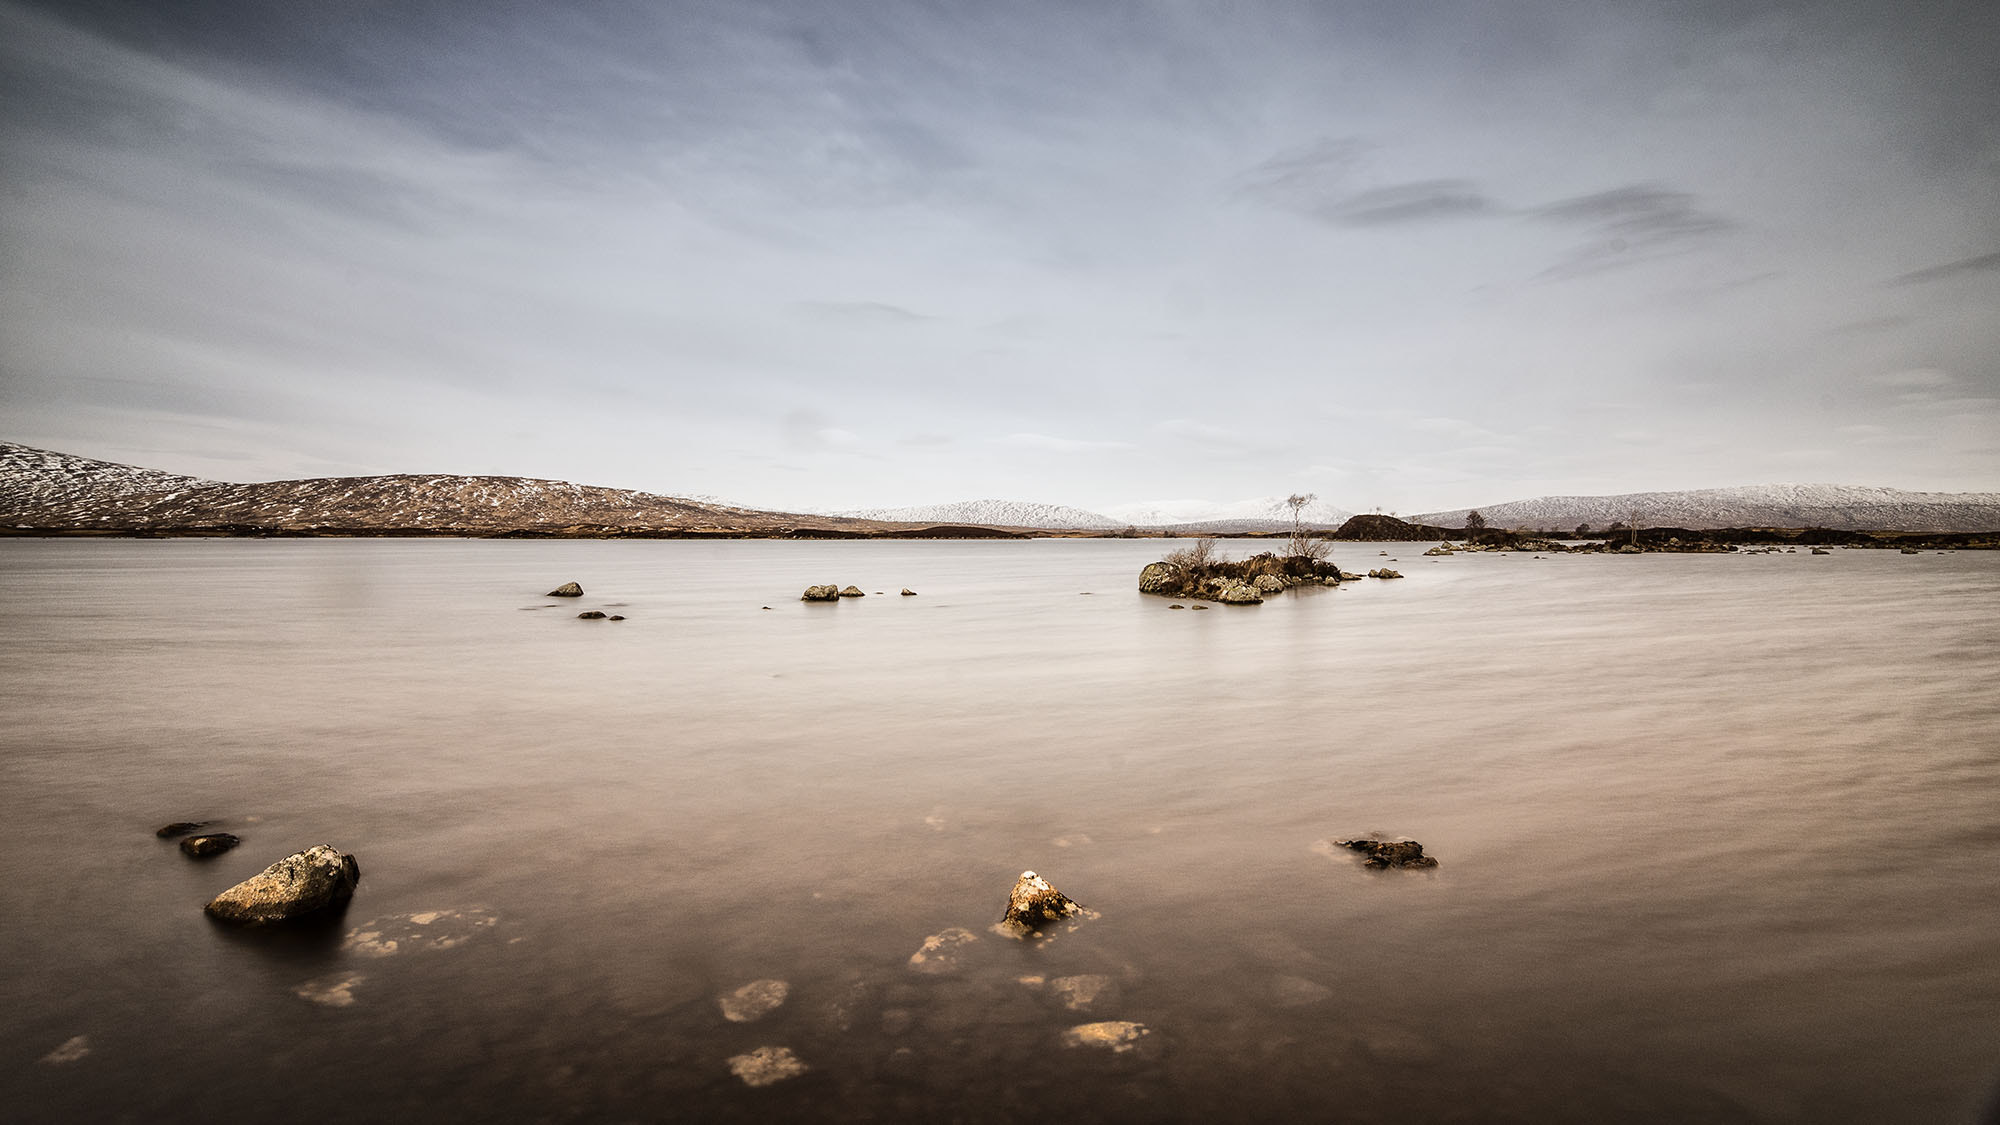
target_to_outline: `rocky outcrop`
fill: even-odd
[[[1002,921],[1003,926],[1019,927],[1027,931],[1036,931],[1057,921],[1084,913],[1084,908],[1066,896],[1033,871],[1024,871],[1012,889]]]
[[[213,833],[186,837],[180,841],[179,848],[183,853],[192,858],[206,858],[225,853],[242,843],[238,837],[227,833]]]
[[[1281,556],[1267,552],[1236,561],[1213,559],[1204,551],[1180,552],[1143,567],[1139,579],[1139,592],[1179,598],[1190,598],[1234,604],[1256,604],[1268,595],[1301,585],[1333,585],[1341,579],[1341,572],[1331,563],[1302,556]]]
[[[360,875],[355,857],[342,853],[330,845],[320,844],[274,863],[264,871],[224,891],[205,906],[205,913],[219,921],[243,925],[263,925],[292,921],[345,905],[351,899]]]
[[[546,596],[553,597],[582,597],[584,592],[577,582],[572,581],[564,584],[549,592]]]
[[[1439,865],[1435,858],[1425,855],[1421,844],[1412,840],[1385,841],[1374,839],[1348,839],[1334,841],[1338,845],[1363,853],[1365,857],[1362,865],[1377,869],[1400,868],[1434,868]]]
[[[839,589],[836,585],[815,585],[807,587],[802,595],[801,601],[836,601],[840,595]]]

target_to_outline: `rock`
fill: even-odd
[[[1423,553],[1427,556],[1448,556],[1455,553],[1450,543],[1442,543],[1437,547],[1429,549]]]
[[[330,1007],[348,1007],[356,1003],[351,989],[367,980],[364,974],[342,974],[318,978],[304,983],[294,989],[294,995],[310,1002]]]
[[[836,585],[810,585],[803,593],[801,600],[808,601],[835,601],[839,596],[839,590]]]
[[[450,949],[471,941],[479,932],[497,925],[498,916],[483,909],[471,908],[466,910],[435,910],[375,918],[348,931],[340,947],[342,953],[379,958],[405,953]]]
[[[553,597],[582,597],[584,592],[577,582],[572,581],[564,584],[549,592],[546,596]]]
[[[938,975],[956,971],[960,954],[963,948],[979,941],[976,935],[961,927],[953,927],[926,938],[920,947],[908,960],[909,967],[914,971],[931,975]]]
[[[1190,607],[1190,611],[1201,611],[1209,609],[1209,606],[1201,604],[1197,604]]]
[[[1116,993],[1116,987],[1110,976],[1099,974],[1087,974],[1055,978],[1047,982],[1048,988],[1070,1011],[1087,1011],[1100,1001],[1111,1002]]]
[[[754,1022],[783,1005],[789,994],[788,982],[775,979],[760,979],[746,984],[731,992],[717,998],[720,1009],[727,1020],[738,1023]]]
[[[1164,561],[1149,564],[1143,568],[1139,580],[1139,592],[1154,594],[1171,593],[1175,585],[1176,569]]]
[[[1902,554],[1907,555],[1915,555],[1920,554],[1920,550],[1913,548],[1905,547],[1900,549]]]
[[[1012,889],[1002,923],[1016,925],[1033,931],[1061,919],[1083,913],[1083,908],[1032,871],[1024,871]]]
[[[1342,581],[1359,581],[1365,576],[1343,570],[1338,572],[1338,578]]]
[[[1351,839],[1334,841],[1339,845],[1365,854],[1364,866],[1377,869],[1398,868],[1433,868],[1439,865],[1437,860],[1424,854],[1422,844],[1412,840],[1386,841],[1370,839]]]
[[[1369,571],[1367,577],[1382,579],[1398,579],[1404,577],[1398,572],[1388,568],[1382,568]]]
[[[903,588],[900,592],[900,596],[908,597],[913,596],[917,596],[915,592],[908,588]]]
[[[854,585],[850,585],[838,591],[838,596],[842,598],[857,598],[866,596],[864,592]]]
[[[240,844],[240,839],[232,834],[224,833],[188,836],[181,840],[179,846],[182,852],[192,858],[206,858],[224,853]]]
[[[1063,1039],[1064,1046],[1106,1049],[1122,1054],[1136,1049],[1139,1040],[1150,1033],[1145,1025],[1129,1021],[1102,1021],[1080,1025],[1064,1032]]]
[[[1831,553],[1824,549],[1817,547],[1813,547],[1810,552],[1813,555],[1828,555]]]
[[[587,620],[603,620],[608,617],[604,612],[595,610],[581,612],[577,615],[578,619]]]
[[[1225,604],[1260,604],[1263,599],[1255,587],[1247,583],[1237,582],[1225,586],[1218,592],[1217,599]]]
[[[1169,610],[1186,610],[1186,606],[1179,603],[1169,604]]]
[[[609,616],[608,620],[613,621],[621,621],[627,619],[622,615],[614,615]]]
[[[90,1053],[90,1047],[86,1036],[80,1035],[70,1038],[37,1060],[42,1065],[56,1066],[69,1064],[79,1061]]]
[[[205,906],[205,913],[219,921],[245,925],[260,925],[291,921],[346,904],[351,898],[359,878],[358,864],[352,855],[343,854],[330,845],[321,844],[277,861],[262,872],[224,891]]]
[[[185,835],[198,831],[211,823],[205,822],[177,822],[166,825],[156,830],[156,836],[160,838],[168,838]]]
[[[1286,582],[1272,575],[1259,575],[1251,583],[1257,592],[1264,594],[1270,594],[1282,592],[1286,587]]]
[[[789,1047],[763,1045],[745,1054],[731,1057],[727,1061],[730,1071],[749,1087],[763,1087],[804,1074],[811,1068],[797,1057]]]

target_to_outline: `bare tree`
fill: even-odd
[[[1294,526],[1288,549],[1288,555],[1316,560],[1325,558],[1330,551],[1330,545],[1324,540],[1313,540],[1305,531],[1302,524],[1302,510],[1318,499],[1314,493],[1288,495],[1286,502],[1292,511]]]

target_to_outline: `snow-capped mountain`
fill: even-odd
[[[1293,526],[1293,513],[1285,497],[1262,497],[1226,503],[1190,499],[1147,502],[1115,506],[1103,510],[1118,526],[1165,527],[1212,531],[1265,531],[1288,530]],[[1299,511],[1300,521],[1307,528],[1336,528],[1354,514],[1322,500],[1316,500]]]
[[[883,521],[989,525],[1006,527],[1074,530],[1103,530],[1126,526],[1106,515],[1062,505],[989,499],[899,508],[855,510],[834,513],[845,517]]]
[[[0,442],[0,526],[21,530],[174,532],[200,529],[284,533],[345,533],[402,532],[485,535],[518,531],[596,533],[784,531],[800,524],[800,518],[641,492],[527,478],[492,476],[414,475],[310,479],[243,484],[205,480]],[[815,525],[842,523],[821,518],[808,521]]]
[[[1820,527],[1837,530],[1889,530],[1929,532],[2000,530],[2000,493],[1949,493],[1905,491],[1891,488],[1821,484],[1776,484],[1713,489],[1653,492],[1600,496],[1549,496],[1477,507],[1489,526],[1508,528],[1549,528],[1567,530],[1586,523],[1600,530],[1612,522],[1703,529],[1730,527]],[[1456,509],[1407,517],[1412,521],[1458,528],[1472,509]]]

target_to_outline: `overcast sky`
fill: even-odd
[[[1247,3],[584,2],[0,2],[0,439],[233,480],[414,471],[520,474],[724,498],[761,507],[836,508],[998,497],[1093,506],[1311,491],[1347,509],[1415,512],[1534,496],[1809,481],[2000,491],[2000,3],[1932,0]]]

